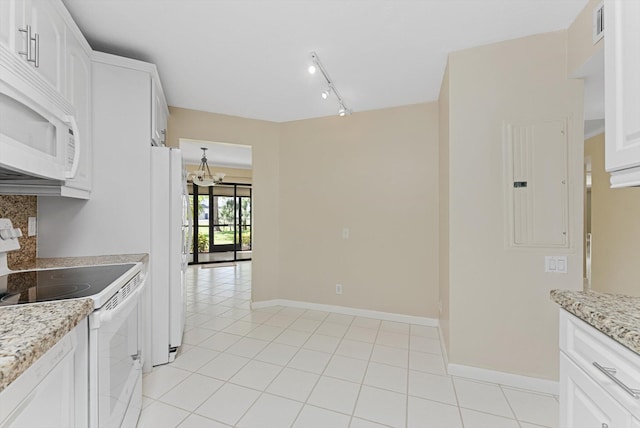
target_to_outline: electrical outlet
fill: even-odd
[[[35,236],[37,233],[37,218],[35,217],[29,217],[28,220],[28,236]]]
[[[336,286],[335,290],[336,294],[341,295],[343,292],[343,288],[342,284],[336,284]]]

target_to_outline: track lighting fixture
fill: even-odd
[[[333,92],[338,100],[339,105],[339,109],[338,113],[340,117],[350,114],[351,112],[346,106],[342,98],[336,88],[328,73],[320,61],[319,57],[315,52],[311,52],[311,58],[314,65],[309,66],[309,72],[313,75],[315,72],[318,68],[326,81],[328,88],[327,90],[323,91],[321,95],[323,99],[328,99],[330,93]],[[313,72],[311,71],[313,67]]]

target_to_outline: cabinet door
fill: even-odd
[[[605,76],[606,152],[605,163],[608,172],[640,166],[640,2],[636,1],[605,0]]]
[[[11,51],[15,53],[22,51],[26,48],[26,33],[18,30],[22,28],[24,29],[26,24],[26,16],[27,0],[2,0],[0,3],[0,44],[7,48]]]
[[[92,145],[91,110],[91,62],[81,43],[69,34],[66,47],[67,57],[66,71],[67,83],[67,98],[75,108],[75,116],[78,129],[75,139],[80,151],[80,157],[78,169],[75,177],[65,182],[66,186],[84,190],[91,190]]]
[[[152,79],[152,120],[151,139],[154,145],[161,146],[166,145],[168,112],[167,106],[161,89],[158,82],[154,79]]]
[[[37,36],[38,40],[33,42],[35,49],[34,55],[37,57],[37,65],[36,69],[45,80],[60,93],[64,95],[65,51],[65,32],[66,24],[51,0],[31,0],[30,21],[32,26],[33,38]]]
[[[561,378],[560,390],[561,388],[560,426],[567,428],[631,428],[631,415],[581,369],[561,352],[560,362]]]

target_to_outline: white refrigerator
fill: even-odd
[[[181,346],[185,323],[186,305],[186,270],[188,261],[190,229],[188,196],[181,152],[178,148],[151,147],[151,248],[150,252],[151,284],[151,349],[152,365],[155,366],[173,361],[179,346]]]

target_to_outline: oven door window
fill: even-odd
[[[102,322],[98,331],[99,336],[98,377],[99,401],[98,406],[100,426],[120,426],[128,407],[137,380],[141,372],[140,346],[139,342],[140,326],[137,296],[131,296],[122,303],[122,307],[117,307],[112,311],[111,318],[106,322]]]

